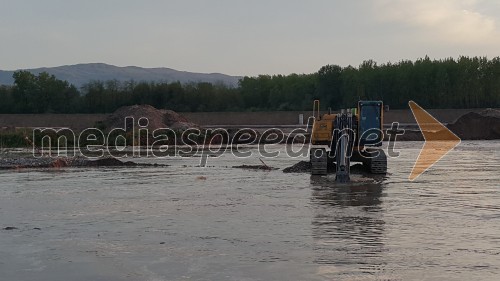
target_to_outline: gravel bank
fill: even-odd
[[[17,157],[15,158],[0,158],[0,169],[11,169],[34,168],[51,168],[74,167],[121,167],[142,166],[140,167],[149,166],[167,166],[169,165],[147,164],[141,164],[130,161],[123,161],[111,157],[93,160],[81,157],[67,158],[59,158],[43,157],[39,158],[31,157]]]

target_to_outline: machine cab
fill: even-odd
[[[383,101],[358,101],[358,127],[359,145],[377,146],[381,146],[383,138]]]

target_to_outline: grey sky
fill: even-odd
[[[315,1],[271,0],[226,0],[200,1],[183,0],[175,1],[85,0],[0,1],[0,70],[95,62],[102,62],[121,66],[164,67],[197,72],[219,72],[235,75],[310,73],[327,64],[358,65],[364,60],[373,59],[380,63],[405,59],[414,59],[428,55],[432,58],[456,57],[462,55],[495,57],[500,55],[500,1],[474,0],[373,0],[347,1],[319,0]]]

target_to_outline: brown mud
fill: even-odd
[[[454,122],[447,125],[447,128],[463,140],[491,140],[500,139],[500,111],[495,109],[486,109],[478,113],[474,112],[470,112],[461,116]],[[397,135],[397,141],[424,141],[424,138],[420,130],[405,130],[404,135]],[[439,139],[447,140],[448,138],[446,133],[442,131],[427,132],[432,136],[432,140],[441,140]],[[385,140],[388,140],[388,136],[386,133]]]
[[[171,110],[161,110],[149,105],[134,105],[132,106],[125,106],[118,109],[104,120],[102,122],[107,129],[118,128],[124,128],[125,124],[124,121],[126,117],[133,117],[135,122],[134,126],[138,127],[139,119],[146,118],[148,122],[144,123],[145,127],[151,130],[166,128],[177,130],[185,130],[189,128],[198,128],[199,126],[181,115]],[[144,124],[141,121],[141,126]],[[130,129],[129,127],[124,129]]]
[[[109,157],[98,159],[88,159],[79,157],[71,158],[52,158],[48,157],[38,158],[29,157],[29,158],[22,157],[20,158],[4,158],[0,159],[0,170],[18,169],[41,168],[54,168],[77,167],[144,167],[149,166],[160,167],[166,167],[170,165],[149,164],[137,163],[130,161],[122,161],[116,158]]]

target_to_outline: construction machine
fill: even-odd
[[[335,166],[336,182],[348,182],[350,179],[350,162],[361,162],[368,172],[374,174],[385,174],[387,170],[387,158],[384,152],[380,147],[383,140],[383,105],[382,101],[359,101],[357,107],[358,108],[344,109],[337,113],[332,113],[331,110],[321,116],[319,104],[319,100],[315,100],[313,106],[313,111],[314,121],[311,134],[311,148],[310,153],[311,171],[312,175],[327,175],[329,168]]]

